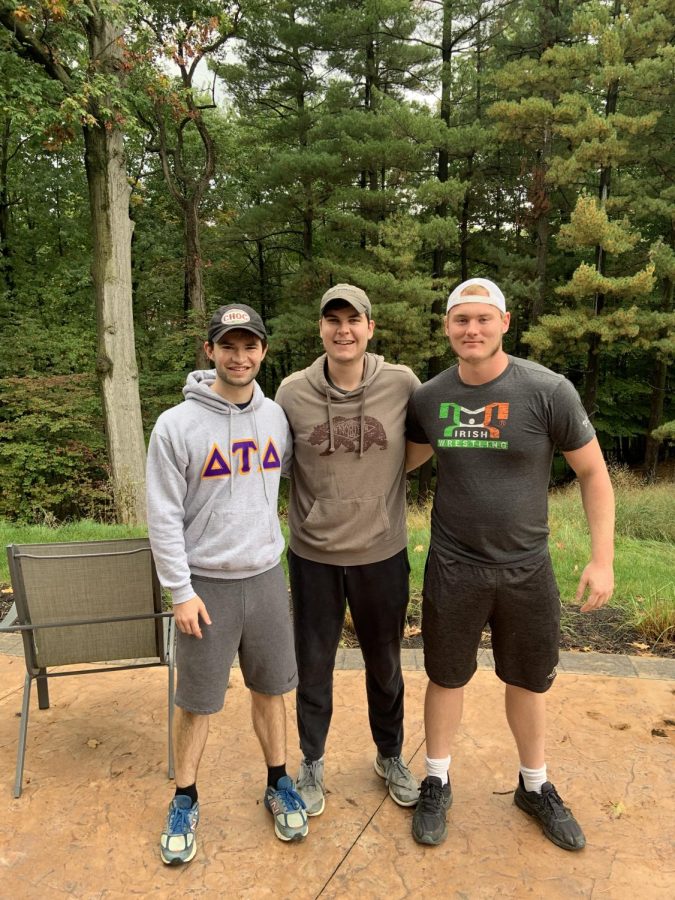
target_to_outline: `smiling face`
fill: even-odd
[[[452,306],[445,319],[445,333],[454,352],[462,362],[472,366],[487,364],[502,351],[502,336],[509,329],[510,313],[502,313],[495,307],[486,303],[470,302]]]
[[[252,394],[253,389],[251,385],[258,373],[268,347],[262,343],[261,339],[251,332],[241,329],[236,329],[226,333],[214,344],[205,343],[206,354],[214,363],[216,371],[216,381],[212,387],[217,393],[233,402],[245,402]]]
[[[330,304],[325,310],[319,321],[320,334],[325,349],[330,362],[337,364],[349,364],[361,361],[366,351],[368,342],[372,337],[375,325],[373,319],[369,320],[364,313],[360,313],[348,303],[339,301]]]

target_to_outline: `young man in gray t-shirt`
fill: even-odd
[[[594,431],[571,382],[540,365],[506,355],[501,340],[511,320],[501,289],[487,279],[475,278],[462,283],[449,295],[444,330],[460,362],[417,389],[410,401],[407,424],[409,470],[437,453],[438,481],[432,512],[430,551],[425,575],[422,624],[428,685],[425,703],[426,773],[413,821],[413,837],[421,844],[440,844],[447,835],[446,814],[452,802],[449,772],[451,743],[461,721],[464,686],[476,671],[476,656],[483,627],[490,623],[496,673],[505,683],[506,716],[518,749],[520,761],[519,783],[514,796],[516,805],[539,821],[547,837],[563,849],[578,850],[585,845],[584,833],[547,778],[545,758],[545,694],[555,678],[558,659],[560,599],[548,552],[547,493],[553,451],[558,446],[578,477],[591,536],[592,558],[581,575],[576,599],[588,593],[582,612],[600,607],[612,596],[614,508],[612,487]]]

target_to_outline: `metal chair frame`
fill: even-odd
[[[14,798],[21,796],[32,681],[36,681],[39,709],[49,709],[48,678],[165,666],[168,670],[168,776],[174,778],[172,738],[175,674],[174,654],[175,632],[173,614],[162,610],[161,591],[148,539],[141,538],[67,543],[9,545],[7,549],[11,579],[14,593],[14,604],[0,624],[0,633],[21,633],[26,665],[14,787]],[[24,564],[32,565],[37,558],[47,561],[67,560],[72,567],[73,561],[106,558],[106,564],[114,565],[114,557],[127,557],[131,554],[146,554],[150,557],[148,575],[152,594],[153,611],[91,618],[83,608],[83,617],[58,619],[49,614],[48,621],[42,621],[36,612],[25,583]],[[83,626],[97,626],[148,620],[155,621],[154,654],[132,662],[117,663],[133,656],[117,655],[113,658],[101,657],[101,650],[88,647]],[[38,646],[40,633],[47,629],[77,629],[77,663],[102,662],[116,663],[102,667],[57,671],[47,671],[51,665],[63,665],[62,660],[50,661],[48,650],[41,652]],[[91,591],[104,591],[105,585],[94,584]],[[64,583],[55,592],[69,590]]]

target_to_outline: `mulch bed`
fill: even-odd
[[[612,607],[605,607],[588,614],[582,614],[575,610],[564,609],[560,645],[561,650],[675,658],[675,640],[665,638],[653,644],[645,640],[644,636],[628,626],[621,611]],[[418,621],[409,621],[402,644],[403,648],[419,648],[423,645]],[[7,585],[0,585],[0,620],[7,613],[13,601],[12,591],[7,591]],[[346,629],[343,635],[343,647],[357,647],[358,643],[354,634]],[[482,647],[490,648],[490,633],[485,631],[481,643]]]
[[[560,650],[573,651],[675,658],[675,641],[662,638],[658,643],[649,643],[640,633],[628,626],[621,610],[611,607],[604,607],[586,615],[567,607],[562,614]],[[414,649],[423,647],[419,621],[409,621],[402,644],[403,648]],[[357,647],[358,643],[354,634],[345,632],[343,645]],[[482,634],[481,647],[491,648],[490,634],[489,629]]]

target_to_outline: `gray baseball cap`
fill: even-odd
[[[355,286],[346,283],[342,283],[334,286],[325,292],[320,303],[320,312],[323,312],[328,303],[337,300],[342,300],[346,302],[360,313],[365,313],[370,320],[372,312],[370,300],[365,292],[361,289]]]

